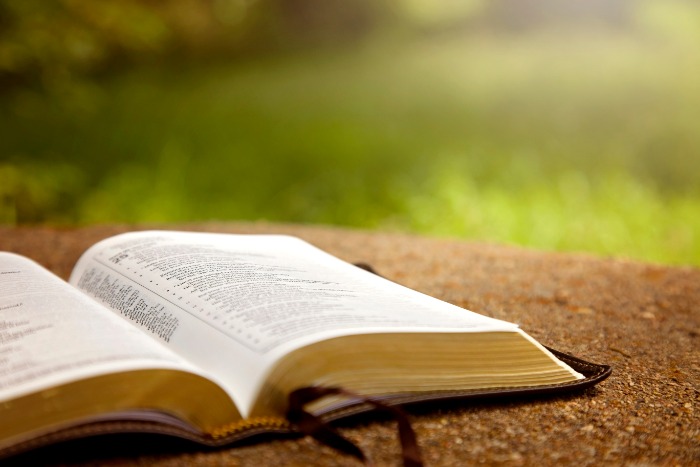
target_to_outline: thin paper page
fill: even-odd
[[[476,314],[429,297],[367,273],[339,260],[296,238],[281,236],[260,236],[155,232],[141,232],[117,236],[99,243],[83,255],[71,278],[70,282],[166,342],[181,355],[224,380],[244,413],[247,409],[264,374],[277,358],[292,349],[326,338],[356,333],[389,332],[441,332],[514,331],[518,326]],[[162,319],[163,315],[175,316],[178,323],[164,334],[148,327]]]
[[[82,378],[117,371],[151,368],[191,369],[190,365],[131,325],[117,318],[105,309],[29,259],[9,253],[0,253],[0,401]]]

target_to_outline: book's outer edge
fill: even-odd
[[[519,387],[477,389],[460,391],[442,391],[396,394],[379,399],[384,403],[390,405],[399,405],[407,407],[427,403],[445,403],[451,401],[464,401],[484,399],[514,399],[528,397],[554,395],[585,389],[594,386],[607,378],[612,372],[612,368],[608,365],[592,363],[554,349],[545,347],[559,359],[575,370],[584,375],[584,379],[569,382],[533,387],[529,386]],[[354,403],[350,401],[346,406],[335,409],[321,416],[325,421],[332,421],[374,410],[370,405],[359,403]]]
[[[201,433],[161,423],[149,421],[100,421],[80,424],[47,432],[12,445],[0,448],[0,459],[9,457],[41,447],[66,441],[102,435],[117,434],[134,434],[138,433],[164,435],[180,438],[199,444],[214,447],[233,445],[242,441],[249,441],[257,437],[279,437],[299,434],[293,426],[256,424],[250,428],[217,438]],[[443,391],[391,394],[380,399],[385,404],[409,407],[427,403],[444,403],[452,401],[462,401],[492,399],[507,399],[514,400],[527,396],[543,396],[560,394],[589,388],[606,379],[612,372],[611,366],[592,363],[547,347],[555,356],[583,375],[584,379],[563,383],[534,387],[497,388],[460,391]],[[373,411],[373,407],[365,403],[349,401],[346,405],[338,407],[320,415],[324,421],[331,422]]]

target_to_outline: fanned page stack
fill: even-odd
[[[285,420],[288,393],[298,388],[317,385],[342,387],[392,404],[484,394],[557,391],[594,384],[608,375],[608,367],[590,364],[546,349],[514,324],[482,316],[416,292],[344,262],[299,239],[286,236],[214,234],[152,231],[121,234],[97,243],[82,255],[67,283],[25,257],[0,252],[0,455],[8,455],[62,439],[112,431],[137,431],[166,433],[213,445],[232,442],[260,432],[287,432],[296,429]],[[329,420],[365,409],[361,403],[327,397],[314,403],[310,411]]]

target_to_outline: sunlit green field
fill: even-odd
[[[386,41],[379,45],[251,60],[244,63],[142,68],[88,85],[66,87],[65,93],[48,98],[26,93],[0,105],[0,222],[11,223],[163,222],[241,219],[321,223],[452,236],[555,250],[582,251],[667,263],[700,265],[700,55],[693,42],[603,33],[517,36],[445,35],[410,41]]]

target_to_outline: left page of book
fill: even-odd
[[[10,253],[0,253],[0,403],[35,392],[70,382],[104,374],[147,369],[170,369],[198,373],[196,368],[134,326],[120,319],[103,307],[30,259]]]

